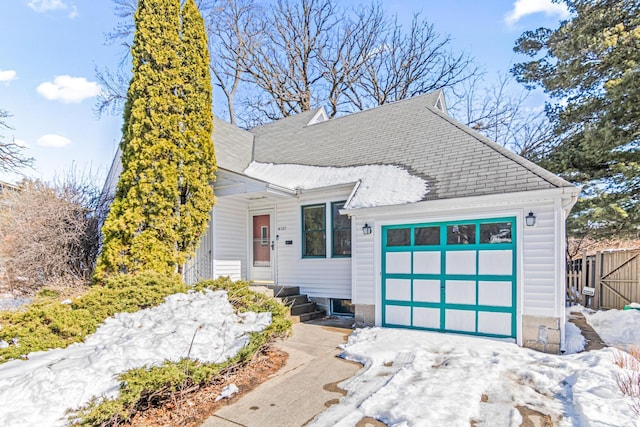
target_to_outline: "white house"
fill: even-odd
[[[219,120],[214,121],[214,141],[219,172],[214,186],[217,202],[211,214],[211,225],[187,271],[190,279],[225,276],[252,281],[297,287],[330,313],[354,312],[358,324],[435,330],[514,339],[520,345],[555,353],[562,350],[564,340],[565,220],[578,195],[580,189],[498,145],[448,116],[442,92],[438,91],[330,120],[321,108],[246,131]],[[109,185],[114,186],[119,172],[117,160],[110,174]]]

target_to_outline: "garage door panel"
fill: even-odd
[[[413,326],[416,327],[434,329],[440,329],[440,308],[413,307]]]
[[[476,281],[469,281],[447,280],[445,283],[445,302],[448,304],[469,304],[476,305]]]
[[[390,274],[411,274],[411,252],[386,252],[386,272]]]
[[[474,250],[468,251],[466,250],[462,251],[446,251],[446,275],[476,275],[476,251]]]
[[[413,255],[414,259],[413,266],[413,274],[432,274],[437,275],[441,274],[441,251],[422,251],[420,252],[415,252]]]
[[[426,280],[414,279],[413,284],[413,301],[419,302],[423,302],[438,303],[441,301],[441,280]]]
[[[400,306],[388,305],[385,307],[385,311],[386,323],[388,324],[400,326],[411,326],[411,307],[407,306]]]
[[[411,280],[407,279],[387,279],[386,283],[386,287],[385,298],[388,300],[407,301],[411,301]]]
[[[478,333],[497,335],[511,335],[512,321],[512,313],[494,312],[482,312],[478,312]]]
[[[478,273],[481,275],[505,275],[510,276],[513,272],[513,252],[510,250],[480,250],[478,256]]]
[[[510,281],[479,281],[478,286],[478,304],[481,305],[505,307],[512,307],[512,295],[513,283]]]
[[[476,312],[471,310],[457,310],[447,309],[445,312],[445,329],[451,331],[474,332],[476,331]]]

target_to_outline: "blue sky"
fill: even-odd
[[[49,180],[74,166],[81,171],[91,170],[100,180],[105,176],[120,138],[121,117],[105,115],[98,119],[94,112],[95,96],[100,90],[95,78],[95,68],[116,68],[123,54],[122,46],[104,44],[104,34],[112,30],[117,21],[113,11],[113,3],[109,0],[4,0],[0,6],[0,14],[3,18],[0,30],[0,108],[8,111],[13,115],[7,122],[14,130],[3,132],[4,137],[26,145],[26,155],[35,158],[35,169],[23,171],[28,176]],[[515,41],[523,31],[541,26],[556,27],[560,18],[567,18],[566,11],[549,0],[497,0],[403,1],[381,0],[386,11],[397,14],[401,22],[409,21],[414,13],[421,11],[421,16],[432,22],[439,33],[452,36],[452,49],[468,51],[487,72],[487,80],[493,79],[497,72],[506,72],[512,63],[522,60],[511,51]],[[14,181],[19,177],[4,174],[0,179]]]

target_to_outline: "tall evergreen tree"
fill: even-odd
[[[189,1],[185,7],[184,30],[181,30],[180,0],[139,0],[135,16],[136,31],[132,48],[133,74],[127,95],[121,146],[123,171],[120,176],[114,200],[103,228],[104,239],[103,248],[96,267],[96,277],[101,278],[113,273],[152,270],[164,273],[174,273],[195,248],[200,235],[206,226],[205,218],[214,202],[210,184],[214,168],[213,146],[211,140],[211,87],[197,64],[204,60],[207,68],[206,38],[203,42],[199,34],[205,29],[188,28],[191,24],[198,25],[197,8],[193,11],[194,3]],[[201,117],[195,114],[195,109],[202,109]],[[198,51],[203,44],[205,53]]]
[[[211,136],[213,131],[212,90],[209,65],[210,61],[207,38],[204,21],[194,0],[186,0],[182,10],[182,36],[184,123],[184,137],[180,151],[179,177],[178,234],[177,248],[178,252],[178,264],[182,265],[193,252],[208,224],[210,210],[214,203],[212,183],[215,178],[215,158]]]
[[[587,235],[594,237],[640,236],[640,6],[637,0],[563,0],[572,14],[571,19],[564,21],[557,30],[542,28],[524,33],[516,43],[515,51],[529,55],[533,59],[516,65],[512,71],[520,81],[530,86],[540,86],[551,96],[554,103],[547,106],[547,113],[554,124],[557,137],[557,142],[539,153],[542,164],[573,182],[585,185],[585,190],[569,221],[569,232],[576,236]]]

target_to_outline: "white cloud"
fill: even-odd
[[[7,83],[13,80],[17,77],[17,75],[16,71],[12,70],[0,70],[0,82],[7,82]]]
[[[98,95],[101,90],[100,86],[95,82],[89,82],[83,77],[72,77],[68,75],[63,75],[54,77],[53,82],[46,82],[41,84],[37,87],[37,91],[44,97],[49,100],[59,100],[68,103],[78,103],[84,100]]]
[[[66,146],[70,144],[71,140],[65,137],[59,135],[53,134],[47,134],[42,136],[37,140],[37,144],[44,147],[61,148]]]
[[[28,7],[37,12],[42,13],[55,10],[62,10],[67,9],[68,6],[65,4],[63,0],[32,0],[28,3]]]
[[[70,20],[71,19],[74,19],[79,16],[79,14],[76,6],[74,4],[72,7],[71,5],[71,10],[68,16]]]
[[[509,25],[514,25],[522,18],[528,15],[539,13],[544,13],[547,15],[551,16],[555,15],[562,19],[569,17],[570,14],[564,3],[553,3],[552,0],[516,0],[511,11],[505,15],[505,22]]]

